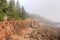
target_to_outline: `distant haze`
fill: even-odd
[[[60,22],[60,0],[19,0],[20,4],[23,5],[26,11],[32,13],[37,14],[41,16],[46,18],[47,19],[52,20],[50,21]]]

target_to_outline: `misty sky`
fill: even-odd
[[[60,0],[19,0],[20,4],[24,6],[25,10],[31,13],[37,14],[48,19],[56,22],[60,22]]]

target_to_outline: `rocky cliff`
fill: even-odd
[[[0,22],[0,40],[58,40],[58,34],[57,30],[47,25],[43,24],[41,24],[38,20],[34,19],[28,19],[24,20],[20,20],[18,21],[14,20],[8,21],[4,21]]]

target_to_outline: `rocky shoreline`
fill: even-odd
[[[0,40],[58,40],[58,34],[57,30],[56,30],[51,27],[47,25],[41,25],[40,22],[36,21],[38,20],[25,19],[27,20],[14,21],[6,21],[0,22]]]

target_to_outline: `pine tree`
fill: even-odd
[[[21,16],[23,20],[26,18],[26,13],[24,7],[22,5],[22,9]]]
[[[17,15],[20,19],[20,12],[21,8],[20,10],[20,4],[18,0],[17,0],[16,7]]]
[[[15,4],[15,0],[10,0],[8,4],[7,1],[8,0],[0,0],[0,20],[3,20],[3,17],[7,15],[8,19],[11,19],[9,20],[14,19],[25,19],[26,17],[26,13],[24,8],[23,5],[21,9],[20,7],[20,4],[18,0],[17,1],[16,6]]]
[[[14,0],[10,0],[8,8],[9,8],[9,14],[8,14],[10,19],[15,17],[15,1]]]
[[[15,5],[15,1],[14,0],[10,0],[9,6],[9,10],[12,11],[14,11]]]
[[[7,11],[7,1],[5,0],[1,0],[1,6],[3,13],[6,13]]]
[[[3,19],[4,14],[6,14],[8,9],[7,8],[7,0],[0,0],[0,20],[4,20]]]

